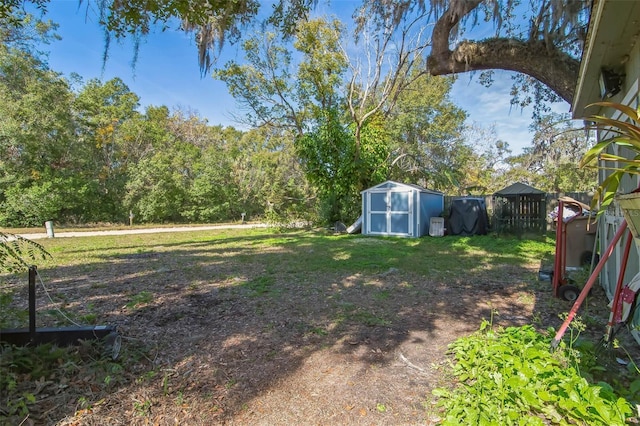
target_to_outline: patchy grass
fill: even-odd
[[[38,294],[38,326],[68,325],[58,311],[81,323],[118,325],[124,346],[117,361],[96,347],[50,348],[45,381],[16,366],[34,349],[2,348],[2,374],[10,378],[0,406],[13,407],[0,413],[7,422],[19,424],[26,416],[40,424],[159,424],[179,417],[184,423],[285,424],[313,418],[321,423],[432,424],[440,415],[428,399],[434,387],[449,384],[450,378],[435,367],[445,362],[448,344],[476,330],[482,320],[498,310],[497,324],[508,326],[533,322],[540,328],[559,325],[558,314],[570,308],[566,303],[552,298],[550,284],[536,281],[540,261],[554,253],[551,238],[527,239],[487,236],[408,239],[376,238],[306,231],[282,232],[266,229],[249,229],[49,239],[41,241],[53,258],[37,266],[51,299]],[[15,311],[12,320],[23,321],[26,306],[25,277],[2,276],[2,306]],[[605,304],[594,297],[584,306],[594,326],[605,327],[600,314]],[[58,382],[70,385],[56,388]]]

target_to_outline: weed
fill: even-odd
[[[153,299],[153,293],[145,290],[132,296],[131,300],[125,306],[130,309],[133,309],[140,305],[149,304]]]
[[[328,331],[325,329],[321,327],[312,327],[309,331],[310,333],[315,334],[320,336],[324,336],[328,335]]]
[[[83,315],[79,318],[81,323],[90,324],[96,324],[98,316],[95,311],[95,307],[93,303],[89,303],[86,305],[86,309],[87,313]]]
[[[625,424],[626,418],[632,414],[631,405],[624,399],[616,396],[611,386],[603,382],[593,385],[589,384],[574,367],[580,361],[573,347],[578,340],[570,339],[570,349],[564,342],[556,353],[551,354],[549,350],[552,332],[547,336],[537,332],[532,326],[513,327],[493,329],[489,322],[483,321],[479,332],[455,341],[450,347],[456,361],[452,370],[459,383],[455,389],[439,388],[433,391],[434,395],[440,398],[438,404],[446,410],[442,425],[457,425],[461,423],[514,425],[555,423],[578,424]]]
[[[531,319],[531,323],[535,325],[540,326],[542,323],[542,318],[540,312],[536,311],[537,312],[534,312]]]
[[[139,383],[150,382],[158,373],[154,370],[151,370],[146,372],[137,378],[136,382]]]
[[[247,288],[253,291],[255,295],[263,295],[269,293],[272,289],[273,284],[275,284],[275,278],[272,276],[262,276],[249,281],[244,284]]]
[[[88,401],[86,397],[83,396],[78,398],[77,405],[80,409],[91,409],[92,407],[91,403]]]
[[[182,391],[178,391],[175,401],[176,405],[181,406],[184,404],[184,396]]]
[[[391,325],[391,321],[381,317],[377,316],[373,313],[366,311],[360,310],[347,316],[353,321],[358,322],[371,327],[376,326],[387,326]]]
[[[166,396],[169,394],[169,377],[168,373],[165,372],[164,377],[163,375],[162,385],[163,391],[163,395]]]
[[[94,313],[89,313],[80,317],[80,322],[87,324],[92,324],[92,325],[97,323],[97,315]]]
[[[379,301],[384,301],[390,298],[391,294],[392,293],[388,290],[381,290],[373,295],[374,298]]]
[[[147,400],[142,401],[144,402],[136,401],[134,401],[134,409],[135,413],[139,416],[144,417],[150,414],[150,410],[152,405],[151,401]]]

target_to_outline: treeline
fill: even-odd
[[[0,54],[0,226],[37,226],[50,219],[60,223],[126,222],[131,211],[139,222],[213,222],[239,219],[244,212],[250,217],[269,215],[304,217],[309,210],[308,201],[313,198],[293,151],[290,137],[265,128],[243,132],[230,127],[210,126],[196,115],[183,111],[171,111],[166,107],[148,107],[144,113],[138,112],[139,98],[118,78],[103,83],[94,79],[83,84],[74,92],[69,82],[32,56],[4,49]]]
[[[0,24],[0,227],[40,226],[48,220],[66,224],[105,222],[127,222],[131,212],[137,222],[213,222],[239,220],[242,214],[280,221],[298,219],[324,223],[353,221],[360,213],[360,191],[388,179],[417,184],[452,195],[463,195],[469,190],[491,193],[517,180],[546,191],[580,191],[592,188],[596,173],[577,169],[577,162],[589,143],[580,129],[573,128],[562,116],[550,115],[540,120],[531,146],[518,156],[510,156],[509,143],[496,139],[494,130],[466,125],[467,113],[454,104],[449,96],[455,79],[429,76],[422,55],[422,42],[401,52],[370,51],[378,67],[373,73],[339,47],[345,43],[346,32],[340,22],[318,19],[300,24],[293,44],[271,32],[248,35],[242,47],[246,57],[243,63],[230,62],[213,74],[226,83],[231,94],[245,110],[249,131],[213,125],[190,111],[153,105],[140,112],[140,99],[120,79],[83,81],[79,76],[64,77],[49,68],[40,47],[51,39],[55,25],[23,15]]]

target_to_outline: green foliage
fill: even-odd
[[[296,139],[295,146],[309,182],[316,187],[320,196],[321,210],[320,216],[326,224],[338,220],[346,221],[356,219],[352,212],[354,203],[359,197],[359,190],[358,177],[365,174],[360,168],[365,162],[357,162],[355,141],[352,133],[344,127],[337,111],[328,109],[315,130]]]
[[[134,309],[140,305],[149,304],[153,299],[153,293],[145,290],[132,296],[131,299],[125,306],[130,309]]]
[[[0,348],[0,369],[3,373],[0,377],[0,389],[4,389],[1,400],[7,411],[2,414],[8,419],[14,416],[23,418],[28,416],[31,405],[36,404],[36,398],[31,389],[20,389],[25,377],[31,377],[33,382],[44,382],[45,378],[49,378],[67,356],[66,351],[50,344],[46,344],[33,347],[21,347],[9,346],[2,344]],[[71,370],[69,365],[64,365]]]
[[[300,23],[294,44],[294,48],[304,56],[297,69],[296,98],[302,102],[304,112],[312,118],[321,117],[326,109],[337,107],[342,100],[340,90],[344,83],[343,79],[348,66],[348,60],[341,47],[342,37],[345,30],[344,24],[337,20],[314,19],[306,23]]]
[[[633,412],[629,403],[624,399],[616,396],[610,386],[603,382],[593,385],[580,376],[578,368],[581,360],[576,351],[564,344],[555,353],[549,352],[551,338],[538,332],[531,326],[500,328],[495,329],[485,320],[476,334],[456,340],[450,347],[455,359],[453,374],[459,383],[453,390],[442,388],[434,390],[434,394],[440,398],[439,403],[446,413],[441,425],[456,425],[461,423],[514,425],[558,423],[563,424],[589,424],[624,425]]]
[[[177,222],[183,220],[181,209],[185,201],[188,182],[187,174],[192,161],[181,155],[183,153],[178,149],[174,151],[161,151],[152,157],[142,160],[131,173],[131,177],[126,187],[127,191],[125,202],[136,212],[141,222],[161,222],[165,220]]]
[[[43,260],[50,256],[43,246],[31,240],[26,239],[18,235],[2,232],[0,232],[0,272],[5,272],[16,273],[26,271],[32,263],[38,260]]]
[[[119,79],[115,79],[103,84],[92,80],[76,97],[67,81],[25,52],[0,50],[0,180],[3,184],[0,188],[1,224],[10,226],[41,225],[46,220],[73,222],[112,220],[121,210],[116,207],[122,192],[123,156],[116,146],[117,134],[117,122],[131,118],[138,100]]]
[[[596,191],[591,204],[593,208],[599,207],[598,215],[602,214],[613,201],[621,184],[624,175],[640,175],[640,109],[634,109],[626,105],[610,102],[598,102],[587,107],[593,107],[610,108],[622,114],[618,119],[600,115],[591,115],[585,119],[601,126],[608,132],[609,136],[599,142],[586,152],[580,163],[581,167],[590,167],[596,161],[600,161],[596,167],[607,171],[607,177],[601,182]],[[613,154],[610,149],[614,149]]]
[[[59,37],[54,31],[57,29],[58,25],[50,21],[43,21],[17,7],[24,1],[20,0],[4,0],[0,5],[0,46],[25,52],[36,57],[43,56],[38,47],[39,44],[48,44]],[[48,0],[36,0],[31,2],[44,11],[43,6]]]
[[[36,59],[23,52],[0,51],[0,119],[0,225],[13,227],[40,226],[49,219],[61,224],[97,222],[126,222],[130,210],[138,222],[203,222],[239,220],[241,212],[252,218],[267,214],[302,217],[311,209],[308,200],[313,197],[294,153],[291,134],[267,128],[244,133],[231,128],[212,127],[199,117],[179,111],[170,114],[167,107],[149,107],[144,115],[137,112],[138,99],[119,78],[103,82],[92,80],[82,86],[77,94],[71,92],[69,84]]]
[[[60,347],[50,344],[20,347],[4,344],[0,345],[0,387],[0,405],[4,408],[0,414],[0,421],[4,424],[18,424],[30,415],[31,410],[40,413],[37,404],[41,402],[43,394],[58,394],[71,386],[75,392],[86,394],[77,401],[80,408],[89,409],[96,393],[110,392],[126,383],[134,370],[139,372],[149,349],[143,345],[125,345],[120,352],[118,360],[114,360],[111,353],[105,350],[105,342],[97,340],[81,341],[78,346]]]
[[[411,84],[399,94],[394,108],[389,115],[387,122],[392,160],[391,176],[397,180],[414,183],[421,182],[432,189],[456,191],[466,174],[471,173],[470,161],[474,155],[472,147],[466,145],[462,135],[463,125],[467,114],[455,105],[449,97],[454,80],[450,78],[435,77],[422,73],[420,61],[410,74]]]
[[[584,152],[590,148],[591,142],[582,127],[574,127],[572,122],[566,114],[553,114],[543,115],[531,128],[534,133],[532,145],[524,149],[523,153],[506,159],[511,167],[504,174],[503,179],[507,182],[520,181],[545,191],[552,192],[579,192],[592,190],[597,184],[597,176],[594,168],[580,168],[579,164]]]

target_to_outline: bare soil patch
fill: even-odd
[[[553,298],[550,283],[537,281],[539,262],[514,263],[498,257],[467,271],[444,271],[427,265],[417,269],[401,260],[388,266],[389,252],[359,260],[357,244],[336,240],[339,250],[300,241],[263,244],[270,236],[232,236],[207,239],[206,234],[181,243],[129,241],[115,254],[94,249],[104,259],[41,269],[41,275],[52,299],[39,296],[38,310],[40,326],[54,322],[53,308],[61,308],[73,318],[95,317],[96,323],[116,325],[122,337],[121,357],[108,365],[122,364],[108,379],[79,364],[62,384],[58,378],[24,376],[22,386],[31,390],[42,380],[26,424],[97,425],[211,425],[338,424],[389,425],[435,424],[439,417],[430,392],[436,387],[449,384],[447,346],[456,339],[476,331],[484,317],[498,326],[516,326],[532,323],[541,329],[561,324],[558,314],[568,311],[571,304]],[[606,298],[598,286],[583,308],[594,334],[604,333]],[[94,346],[77,348],[88,362],[102,359]],[[416,257],[430,263],[428,242],[421,242]],[[16,294],[15,303],[26,305],[24,292]],[[25,283],[11,282],[17,289]]]

